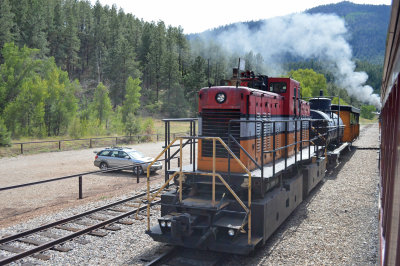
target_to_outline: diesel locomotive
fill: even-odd
[[[328,161],[327,156],[345,143],[351,143],[358,135],[358,119],[359,111],[354,108],[332,105],[330,99],[323,96],[306,101],[302,99],[300,83],[290,78],[269,77],[248,71],[240,73],[234,68],[232,80],[226,80],[224,85],[202,88],[199,93],[198,137],[194,134],[166,143],[165,152],[169,151],[176,141],[180,141],[179,147],[180,155],[185,143],[197,143],[197,160],[193,160],[192,165],[184,166],[180,157],[180,166],[174,170],[166,165],[166,183],[154,194],[150,194],[150,184],[148,175],[148,228],[146,233],[157,241],[179,246],[238,254],[249,254],[256,246],[265,244],[267,240],[309,193],[324,177]],[[150,207],[157,194],[161,194],[161,215],[157,223],[150,223]]]

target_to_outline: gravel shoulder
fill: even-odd
[[[256,251],[251,259],[238,257],[229,265],[377,265],[379,244],[378,231],[378,196],[379,192],[378,155],[377,150],[358,150],[353,148],[342,160],[346,164],[342,164],[327,176],[324,180],[294,212],[263,247]],[[360,133],[360,138],[352,144],[362,148],[378,147],[379,130],[378,124],[364,126]]]

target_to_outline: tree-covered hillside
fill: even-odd
[[[245,59],[247,69],[271,75],[265,65],[266,60],[260,52],[251,50],[228,51],[225,47],[212,40],[206,41],[195,36],[185,36],[181,27],[166,26],[163,21],[147,22],[125,12],[116,6],[102,6],[98,0],[93,6],[89,0],[0,0],[0,145],[11,138],[69,135],[75,137],[90,135],[123,134],[135,134],[144,129],[140,127],[141,116],[175,117],[196,116],[199,90],[208,84],[217,85],[222,80],[230,78],[233,66],[237,66],[238,58]],[[344,89],[333,84],[335,80],[331,73],[323,68],[323,64],[313,60],[303,61],[295,59],[282,64],[288,72],[295,69],[299,79],[315,70],[315,78],[322,73],[327,81],[322,85],[329,92],[340,94],[342,99],[357,104]],[[348,27],[368,36],[369,30],[362,27],[362,21],[370,19],[372,24],[383,23],[382,14],[374,14],[375,6],[359,10],[356,5],[345,2],[339,4],[320,7],[323,13],[342,5],[346,7],[343,15],[348,23],[357,22]],[[357,70],[367,71],[371,78],[366,82],[376,89],[379,85],[381,66],[367,61],[357,60]],[[358,49],[358,54],[369,52],[365,59],[378,58],[382,52],[374,45],[369,36],[359,41],[369,43]],[[250,31],[259,29],[261,24],[253,21],[247,23]],[[234,25],[229,25],[208,32],[222,33]],[[386,34],[380,24],[372,32]],[[143,122],[144,127],[153,123]],[[389,8],[383,6],[381,13]],[[377,55],[371,55],[375,50]]]
[[[188,43],[182,29],[165,25],[163,21],[153,22],[146,22],[113,6],[101,5],[98,0],[93,6],[89,0],[0,0],[0,132],[10,131],[12,138],[28,136],[38,137],[70,134],[74,136],[135,133],[136,129],[132,128],[132,121],[139,121],[138,116],[153,114],[176,117],[189,115],[191,110],[196,110],[195,93],[202,87],[206,85],[205,60],[191,56]],[[136,107],[131,109],[133,101]]]

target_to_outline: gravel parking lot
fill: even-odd
[[[0,192],[0,197],[3,203],[0,207],[0,228],[11,225],[42,214],[49,213],[71,206],[87,203],[96,200],[108,198],[126,193],[132,190],[139,189],[145,184],[146,176],[141,174],[140,183],[136,184],[136,178],[131,171],[119,171],[121,172],[99,173],[83,176],[83,193],[84,199],[78,200],[78,178],[71,179]],[[31,155],[21,155],[14,157],[0,159],[0,187],[4,187],[27,183],[99,170],[93,163],[95,155],[92,151],[98,151],[102,148],[46,153]],[[162,150],[163,142],[147,143],[130,146],[142,152],[146,155],[153,157],[157,156]],[[151,179],[163,178],[163,170],[159,170]],[[184,148],[184,161],[189,161],[189,148]],[[175,159],[172,165],[177,164]]]
[[[347,162],[339,166],[331,173],[326,178],[296,210],[263,247],[258,248],[251,257],[232,256],[227,265],[376,265],[378,261],[378,192],[377,149],[353,149],[343,160]],[[146,228],[143,221],[137,220],[134,225],[128,226],[122,225],[122,230],[110,233],[104,239],[87,235],[81,238],[91,241],[84,246],[73,241],[64,244],[75,249],[66,253],[46,251],[51,257],[51,261],[41,261],[30,258],[22,259],[18,264],[29,263],[48,265],[144,265],[143,258],[150,258],[162,250],[163,245],[152,241],[144,232]],[[42,208],[46,213],[28,221],[29,216],[19,215],[26,221],[22,223],[13,222],[14,226],[4,227],[11,216],[2,220],[3,227],[0,231],[0,236],[35,227],[39,225],[115,201],[144,188],[137,187],[129,173],[124,177],[110,176],[109,178],[95,177],[92,185],[92,189],[105,189],[107,193],[85,190],[87,198],[81,201],[77,201],[77,180],[73,181],[68,193],[65,188],[58,190],[65,198],[62,205],[57,205],[57,212],[53,209]],[[362,129],[360,139],[353,144],[362,148],[378,148],[378,125],[370,125]],[[92,170],[93,153],[89,151],[78,151],[75,156],[84,152],[73,164],[83,163],[87,159],[87,169],[83,167],[78,171]],[[52,162],[58,155],[66,162],[63,152],[44,155],[33,155]],[[71,165],[63,165],[58,162],[59,168],[58,176],[66,174]],[[22,176],[39,170],[20,170],[16,162],[13,167]],[[143,152],[150,155],[152,145],[162,145],[153,143],[143,146]],[[8,196],[10,200],[13,199],[29,206],[24,199]],[[46,188],[36,194],[29,195],[30,199],[35,199],[35,195],[42,196]],[[0,160],[0,172],[8,170]],[[124,193],[126,188],[126,194],[112,197],[112,193]],[[13,207],[18,210],[17,204],[7,200]],[[154,211],[152,219],[156,220],[158,212]],[[99,185],[97,180],[102,180],[106,185]],[[5,184],[2,176],[1,187]],[[57,197],[50,202],[57,202]],[[42,162],[43,168],[47,162]],[[49,174],[46,178],[55,176]],[[117,186],[124,187],[119,190]]]

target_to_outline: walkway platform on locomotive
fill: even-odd
[[[302,152],[298,151],[295,158],[295,155],[288,157],[285,165],[285,158],[281,158],[276,160],[275,165],[275,170],[274,167],[273,162],[264,165],[263,170],[263,174],[264,178],[269,178],[273,177],[275,171],[275,175],[280,174],[284,172],[286,168],[291,168],[297,163],[303,162],[308,160],[313,157],[317,156],[316,151],[318,151],[320,156],[323,156],[324,148],[320,146],[316,147],[317,146],[310,146],[302,149]],[[195,171],[193,171],[193,164],[182,165],[182,171],[184,172],[196,174],[197,173],[207,173],[204,171],[198,170],[196,165]],[[261,169],[255,169],[251,171],[252,177],[256,177],[260,178],[262,177],[262,173]],[[179,166],[178,168],[172,168],[167,171],[170,175],[180,170]],[[240,174],[235,173],[230,175],[247,175],[246,173]]]

